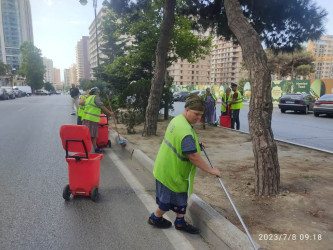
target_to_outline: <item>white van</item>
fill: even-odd
[[[32,95],[32,91],[30,86],[15,86],[12,88],[16,89],[17,87],[17,89],[22,91],[26,93],[27,97],[28,96]]]

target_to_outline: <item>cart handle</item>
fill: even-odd
[[[66,139],[66,143],[65,147],[66,153],[66,158],[74,158],[77,160],[75,161],[79,161],[82,159],[80,158],[84,158],[88,159],[88,154],[86,146],[84,142],[84,140],[80,139]],[[69,156],[68,151],[68,142],[81,142],[84,148],[86,156]]]

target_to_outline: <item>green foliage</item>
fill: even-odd
[[[268,59],[268,66],[272,74],[277,74],[278,81],[283,77],[287,76],[291,76],[293,79],[298,76],[307,76],[314,71],[314,67],[313,63],[315,59],[312,57],[311,53],[307,52],[305,48],[289,53],[282,53],[284,52],[275,53],[271,50],[266,50],[266,54]],[[292,72],[294,68],[296,71]],[[292,76],[293,72],[295,74]]]
[[[148,105],[149,92],[151,87],[151,83],[149,80],[145,79],[141,79],[136,82],[133,82],[129,85],[127,87],[122,93],[120,97],[120,105],[128,108],[132,108],[134,110],[139,112],[140,113],[145,113],[147,105]]]
[[[249,82],[249,79],[247,78],[241,78],[238,83],[238,85],[237,90],[241,92],[242,95],[245,95],[243,94],[244,88],[244,86],[246,82]]]
[[[144,112],[148,103],[148,99],[150,92],[150,83],[154,73],[154,68],[156,56],[155,52],[160,33],[160,28],[163,17],[163,1],[142,0],[134,2],[126,1],[113,2],[112,6],[113,10],[108,11],[107,16],[107,20],[103,25],[105,35],[102,49],[108,57],[103,60],[103,71],[101,74],[102,78],[108,83],[108,88],[116,95],[120,95],[119,105],[124,106],[128,108],[139,109]],[[193,28],[196,22],[178,15],[176,16],[175,29],[169,48],[169,56],[167,65],[179,59],[185,59],[194,62],[209,52],[211,41],[211,37],[198,37],[194,35]],[[134,95],[138,96],[138,100],[132,104],[126,102],[127,98]],[[145,91],[145,93],[132,92],[137,88],[143,88],[139,91]],[[172,100],[167,104],[172,108]],[[162,106],[164,102],[163,97],[161,101]],[[163,95],[169,98],[169,94]],[[133,86],[129,84],[135,82]]]
[[[271,49],[276,52],[281,51],[290,52],[295,50],[301,48],[302,43],[310,40],[318,39],[324,32],[324,22],[327,15],[327,11],[317,5],[314,1],[310,0],[303,1],[299,0],[287,0],[289,1],[273,0],[266,1],[258,0],[239,0],[245,17],[249,20],[253,27],[259,35],[266,47]],[[219,0],[204,1],[200,0],[183,0],[179,7],[179,11],[188,16],[194,16],[198,17],[198,21],[197,26],[201,26],[205,28],[211,28],[228,40],[232,39],[238,41],[228,26],[228,22],[223,1]]]
[[[11,73],[11,71],[12,67],[9,65],[5,64],[2,62],[0,62],[0,76],[3,76]]]
[[[34,90],[42,88],[44,84],[43,80],[45,71],[45,66],[43,65],[43,61],[41,55],[41,51],[30,42],[25,42],[20,46],[21,54],[21,62],[19,70],[19,74],[26,77],[27,84]]]
[[[44,83],[44,89],[48,91],[55,91],[55,89],[53,85],[54,84],[49,83],[51,82],[48,82]]]
[[[79,85],[80,89],[85,90],[85,91],[88,90],[88,85],[90,82],[90,80],[86,79],[80,79],[79,81]]]

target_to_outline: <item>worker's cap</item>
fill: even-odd
[[[200,111],[204,111],[205,109],[205,105],[203,99],[196,94],[194,93],[192,94],[190,94],[186,99],[185,104],[185,108],[187,108],[187,107],[192,110]]]
[[[233,83],[231,83],[231,88],[239,86],[237,84]]]
[[[210,92],[210,88],[206,88],[206,91],[209,92]]]
[[[90,95],[95,95],[100,93],[100,89],[98,87],[94,87],[90,89],[89,92]]]

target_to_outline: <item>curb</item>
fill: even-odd
[[[201,231],[201,236],[217,249],[237,249],[242,250],[249,249],[253,249],[253,247],[245,233],[244,233],[200,198],[196,194],[192,194],[189,198],[188,205],[188,211],[187,215],[193,223],[199,226]],[[154,161],[140,150],[135,148],[127,140],[126,145],[123,149],[131,156],[131,159],[138,162],[152,174],[153,174],[153,169]],[[109,131],[109,137],[116,142],[118,141],[118,135],[113,131]],[[121,141],[126,139],[120,135]],[[256,243],[257,249],[259,249],[259,245]]]

